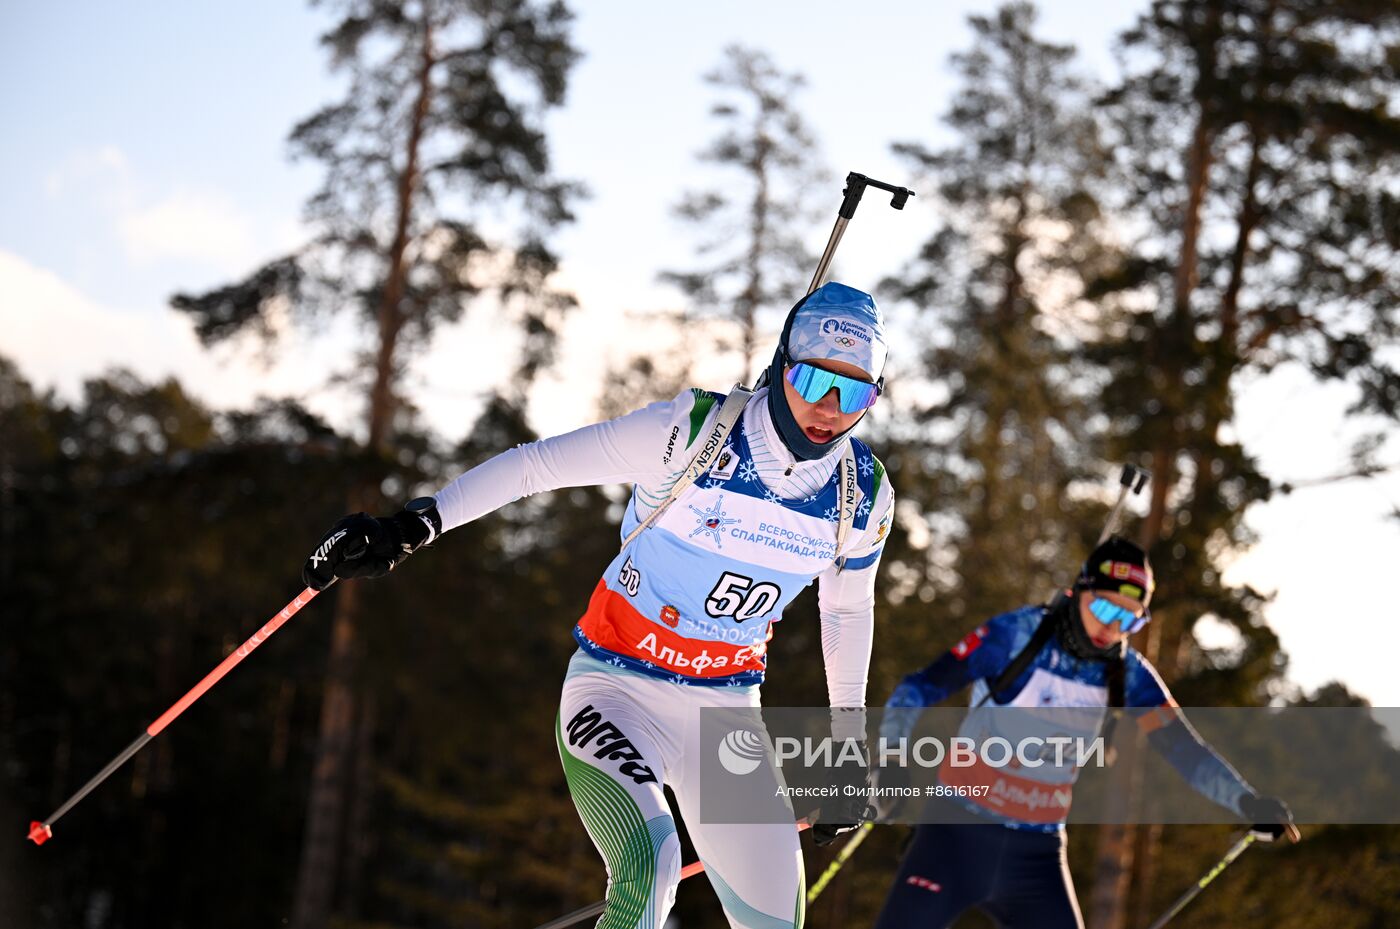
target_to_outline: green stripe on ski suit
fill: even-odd
[[[872,454],[871,457],[874,467],[872,486],[870,497],[872,508],[878,496],[880,486],[885,475],[886,470],[882,462]]]
[[[603,850],[610,880],[604,913],[595,929],[635,929],[655,926],[658,902],[654,894],[658,853],[665,840],[676,831],[672,817],[664,814],[644,823],[637,803],[609,775],[573,756],[564,744],[560,717],[556,717],[556,741],[572,798],[590,834]]]
[[[706,871],[724,907],[727,916],[743,929],[802,929],[805,916],[805,875],[802,868],[798,868],[799,876],[797,898],[793,917],[790,921],[761,912],[741,899],[723,880],[716,870],[707,863]]]
[[[690,388],[695,398],[693,407],[690,416],[690,434],[686,444],[687,448],[694,442],[706,419],[716,402],[716,397],[711,393],[700,388]]]

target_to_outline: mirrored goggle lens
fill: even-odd
[[[838,391],[841,411],[848,414],[858,412],[872,406],[878,398],[879,390],[876,384],[827,371],[809,364],[800,363],[792,366],[786,374],[786,378],[803,399],[810,403],[819,402],[834,386]]]
[[[1139,630],[1146,625],[1150,618],[1150,614],[1146,612],[1140,617],[1131,611],[1102,598],[1095,598],[1090,604],[1090,613],[1105,624],[1119,623],[1125,633],[1131,634]]]

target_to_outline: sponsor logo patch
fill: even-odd
[[[723,506],[723,495],[721,494],[712,507],[702,510],[692,505],[688,507],[697,517],[695,529],[689,534],[688,538],[694,538],[698,535],[704,534],[709,536],[714,542],[718,548],[722,548],[722,537],[727,527],[740,524],[741,520],[734,518],[728,518]]]
[[[868,329],[858,324],[845,320],[834,318],[826,318],[821,325],[821,332],[828,337],[829,341],[839,345],[847,344],[837,341],[841,336],[849,337],[867,344],[872,343],[872,336]],[[849,344],[854,345],[853,340]]]
[[[597,749],[591,753],[595,759],[622,763],[617,767],[620,774],[631,779],[637,784],[658,782],[651,768],[641,763],[643,756],[617,726],[603,718],[602,714],[590,704],[582,708],[564,727],[570,745],[580,749]]]
[[[661,621],[671,628],[675,628],[679,624],[680,615],[678,609],[671,605],[666,605],[661,608],[660,617]]]
[[[981,645],[987,630],[985,626],[980,626],[965,637],[950,650],[957,660],[964,660]]]
[[[675,425],[671,431],[668,441],[665,454],[663,460],[663,464],[669,464],[673,456],[676,442],[679,434],[680,427]]]
[[[721,453],[710,473],[715,479],[728,480],[733,476],[737,467],[737,456],[727,447]]]
[[[318,567],[322,561],[328,560],[330,550],[334,547],[335,544],[347,534],[348,530],[341,530],[325,541],[311,556],[312,567]]]
[[[1151,574],[1139,566],[1123,562],[1105,561],[1099,564],[1099,572],[1118,580],[1128,580],[1140,586],[1149,588],[1153,586]]]

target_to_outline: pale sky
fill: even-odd
[[[288,341],[283,363],[262,371],[237,347],[206,354],[166,302],[172,293],[224,284],[301,241],[300,207],[319,179],[314,165],[290,164],[284,139],[294,123],[337,95],[316,40],[327,19],[292,0],[251,0],[238,4],[64,2],[40,4],[10,1],[0,11],[0,352],[14,358],[29,379],[72,396],[83,377],[121,363],[149,378],[173,374],[211,406],[244,405],[259,394],[295,394],[340,424],[355,414],[321,384],[343,362],[347,339],[336,331]],[[586,183],[594,195],[578,208],[579,221],[553,241],[564,260],[562,279],[583,304],[568,325],[560,368],[534,399],[535,426],[548,433],[588,420],[593,392],[605,368],[639,346],[625,334],[638,314],[676,305],[676,295],[654,281],[659,269],[691,266],[693,241],[669,214],[681,191],[706,182],[693,156],[713,134],[709,90],[700,79],[733,41],[767,50],[783,70],[803,72],[809,84],[795,102],[812,127],[835,179],[852,170],[910,185],[907,168],[889,153],[892,141],[934,141],[954,83],[946,57],[969,41],[966,13],[994,10],[993,2],[872,2],[861,13],[850,3],[576,3],[575,42],[586,55],[571,78],[567,106],[548,123],[557,171]],[[1290,679],[1309,689],[1336,677],[1380,705],[1400,705],[1400,679],[1386,665],[1400,644],[1395,603],[1376,583],[1393,571],[1400,525],[1384,515],[1400,503],[1400,476],[1310,489],[1251,510],[1248,519],[1261,541],[1231,568],[1227,579],[1278,592],[1265,613],[1291,657]],[[1272,477],[1299,480],[1346,470],[1345,451],[1357,429],[1338,425],[1347,395],[1286,370],[1248,388],[1239,402],[1238,432]],[[456,437],[471,423],[478,397],[507,371],[506,353],[480,350],[498,335],[486,319],[443,332],[413,374],[413,396],[435,428]],[[930,230],[928,197],[897,214],[871,193],[841,244],[840,277],[860,287],[899,269]],[[1078,45],[1082,66],[1106,80],[1114,74],[1111,39],[1146,4],[1052,1],[1042,11],[1041,37]],[[840,183],[834,179],[809,244],[820,251],[839,203]],[[1392,442],[1384,461],[1400,459],[1400,442]]]

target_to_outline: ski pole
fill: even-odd
[[[1095,545],[1101,545],[1116,532],[1129,494],[1138,495],[1151,477],[1151,472],[1130,463],[1125,463],[1120,474],[1118,495]],[[1066,598],[1065,591],[1062,587],[1052,598],[1051,607],[1058,608]],[[1005,681],[1009,684],[1025,667],[1021,667],[1016,673]]]
[[[40,846],[53,836],[52,825],[142,748],[256,648],[317,595],[317,590],[307,587],[216,667],[178,701],[146,728],[145,732],[110,762],[94,777],[45,820],[32,822],[27,837]]]
[[[1218,862],[1194,885],[1173,904],[1171,908],[1153,923],[1148,929],[1161,929],[1174,917],[1209,884],[1257,840],[1257,833],[1250,831],[1240,838],[1230,849],[1222,859]]]
[[[888,184],[852,171],[847,175],[842,204],[838,212],[838,216],[823,254],[808,289],[809,295],[820,286],[833,258],[848,223],[852,219],[866,187],[871,186],[892,193],[891,207],[902,211],[909,197],[916,196],[912,190]]]
[[[854,852],[873,830],[874,824],[866,821],[846,843],[838,855],[809,890],[807,896],[807,906],[811,905],[841,869]]]
[[[606,906],[606,900],[593,903],[538,926],[534,929],[562,929],[603,913]],[[685,866],[681,869],[678,881],[683,881],[705,870],[703,861],[697,860]],[[797,827],[799,832],[808,828],[810,824],[805,820],[798,820]]]

